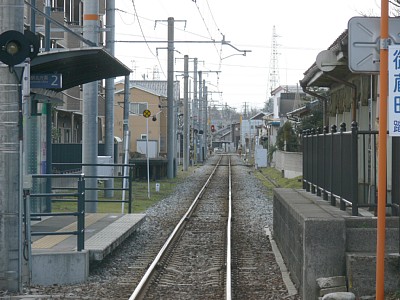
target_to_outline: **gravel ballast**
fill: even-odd
[[[211,157],[206,165],[196,168],[191,175],[184,179],[182,183],[177,185],[172,195],[156,204],[146,211],[146,219],[142,226],[117,249],[100,263],[91,267],[89,278],[87,282],[75,285],[43,287],[37,286],[26,288],[23,294],[16,295],[5,291],[0,291],[0,299],[22,299],[27,296],[38,299],[128,299],[155,255],[157,255],[158,251],[190,204],[194,191],[199,189],[205,177],[209,175],[213,167],[211,163],[215,162],[216,157]],[[259,240],[266,249],[272,249],[266,234],[266,228],[272,229],[273,218],[272,213],[272,192],[266,189],[253,173],[253,169],[243,165],[235,167],[235,175],[241,179],[235,181],[237,197],[242,199],[241,210],[245,211],[243,222],[246,222],[247,232],[253,238]],[[300,299],[299,295],[289,295],[284,283],[280,272],[273,272],[273,277],[268,280],[271,287],[271,292],[263,298],[257,299]],[[273,260],[268,262],[270,269],[279,270],[277,262]],[[234,162],[241,163],[238,157],[234,156]]]

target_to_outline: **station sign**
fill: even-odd
[[[62,74],[57,73],[53,73],[45,74],[47,73],[42,73],[40,74],[31,74],[30,79],[30,87],[33,88],[55,89],[59,89],[62,88]]]
[[[388,50],[388,103],[388,127],[390,136],[400,136],[400,45],[390,45]]]

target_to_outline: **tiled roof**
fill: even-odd
[[[130,81],[130,88],[137,88],[159,96],[167,98],[167,81],[153,80],[142,80],[138,81],[134,80],[135,81]],[[174,97],[175,99],[179,99],[180,95],[180,82],[178,81],[174,81]]]

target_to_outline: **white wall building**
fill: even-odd
[[[263,125],[263,120],[261,119],[254,119],[254,116],[253,118],[247,119],[242,119],[240,129],[241,136],[240,138],[240,142],[242,146],[243,152],[245,154],[251,151],[254,151],[254,147],[257,134],[257,126]]]

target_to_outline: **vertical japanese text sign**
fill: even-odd
[[[390,45],[389,47],[388,70],[389,74],[388,81],[389,88],[388,93],[388,127],[390,136],[400,136],[400,45]]]

